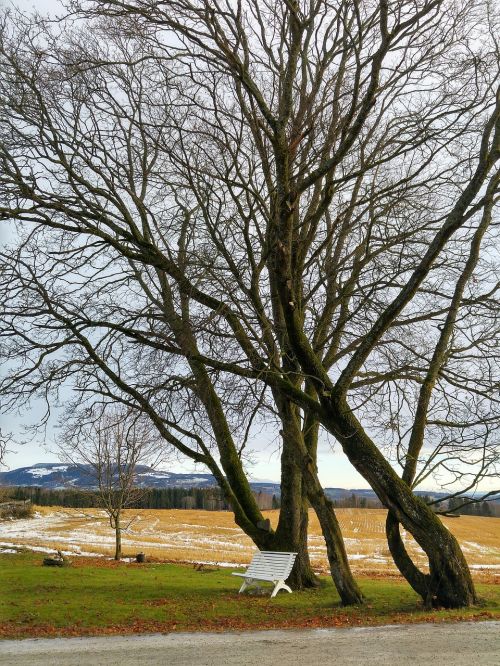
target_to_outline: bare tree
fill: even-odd
[[[0,466],[3,466],[4,464],[5,457],[8,451],[8,446],[12,439],[10,434],[3,432],[0,428]]]
[[[124,510],[136,504],[148,491],[139,484],[137,465],[146,464],[154,468],[161,460],[162,451],[158,444],[158,436],[156,431],[148,420],[139,414],[115,407],[114,409],[101,410],[101,416],[97,420],[94,412],[89,420],[89,414],[79,414],[67,424],[60,441],[60,449],[61,457],[80,467],[94,488],[97,505],[102,507],[107,515],[115,536],[115,560],[120,560],[122,556],[122,532],[128,528],[135,518],[124,519]]]
[[[144,399],[149,382],[130,387],[131,356],[147,377],[166,364],[151,366],[140,353],[169,354],[184,385],[198,374],[211,380],[197,391],[215,433],[229,487],[240,488],[235,514],[258,542],[262,537],[237,464],[238,450],[227,434],[212,387],[231,386],[230,375],[255,387],[264,385],[281,420],[291,468],[297,470],[326,533],[336,535],[335,516],[319,485],[315,451],[320,426],[332,434],[390,511],[393,524],[402,523],[429,556],[430,575],[421,574],[394,548],[397,564],[425,600],[448,606],[468,605],[476,600],[470,573],[457,542],[410,487],[417,479],[408,472],[400,479],[390,462],[398,449],[403,468],[428,465],[428,426],[441,428],[450,449],[459,423],[479,442],[486,422],[492,434],[499,419],[495,391],[498,385],[496,281],[491,280],[496,257],[489,255],[467,269],[486,232],[496,242],[493,216],[498,197],[497,162],[500,156],[500,102],[496,97],[499,52],[494,30],[499,19],[488,2],[411,1],[286,3],[164,2],[114,0],[82,3],[85,17],[98,17],[77,36],[71,32],[63,48],[55,48],[57,37],[22,24],[2,48],[8,83],[2,132],[4,218],[35,225],[14,257],[5,257],[10,303],[4,319],[12,356],[27,358],[41,348],[45,358],[78,345],[83,352],[55,365],[34,363],[4,387],[11,397],[59,382],[77,366],[86,390],[125,392],[165,430],[168,418],[160,411],[162,382]],[[129,286],[131,275],[141,285],[133,317],[124,306],[119,320],[109,317],[105,297]],[[132,71],[144,103],[122,116],[126,94],[113,91],[125,68]],[[102,77],[103,55],[96,46],[99,34],[115,35],[133,51],[107,54],[113,77]],[[88,290],[63,283],[69,270],[84,277],[90,271],[103,305],[88,312]],[[333,571],[341,570],[346,558],[335,535],[328,553]],[[356,589],[339,582],[347,600],[356,598]],[[50,264],[41,271],[33,256]]]

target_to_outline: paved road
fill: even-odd
[[[289,664],[300,666],[313,666],[332,663],[336,666],[362,665],[409,666],[500,666],[500,622],[483,622],[437,625],[427,624],[370,628],[288,631],[270,631],[215,634],[182,634],[60,639],[36,639],[0,642],[0,664],[16,666],[112,666],[153,666],[157,665],[180,666],[265,666]]]

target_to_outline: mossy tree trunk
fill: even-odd
[[[391,511],[395,519],[409,531],[427,555],[429,562],[429,578],[424,588],[422,586],[423,579],[415,575],[416,567],[401,566],[402,573],[423,597],[425,603],[448,608],[456,608],[470,606],[478,601],[468,565],[457,541],[431,509],[409,487],[396,473],[371,440],[364,432],[354,415],[343,400],[331,401],[333,410],[325,418],[325,424],[341,443],[345,453],[358,472],[370,483],[383,505]]]
[[[295,506],[297,505],[301,491],[303,498],[307,497],[318,517],[327,548],[327,555],[332,578],[343,605],[362,604],[363,598],[350,569],[343,539],[332,503],[325,495],[317,475],[316,462],[317,438],[317,424],[313,427],[309,427],[309,419],[305,418],[305,430],[301,428],[298,407],[282,396],[277,396],[276,402],[279,408],[284,428],[283,434],[283,444],[282,469],[289,478],[295,478],[296,482],[293,488],[286,488],[295,494]],[[296,525],[297,534],[300,534],[300,515],[297,510],[294,516],[283,513],[283,525]],[[302,519],[307,519],[307,514],[304,509]],[[281,534],[280,525],[278,525],[277,535]],[[310,569],[308,557],[307,565]],[[299,567],[303,565],[299,560]]]
[[[326,496],[319,483],[317,476],[309,465],[305,465],[304,481],[308,489],[308,496],[320,523],[326,544],[328,561],[331,575],[343,605],[353,605],[363,603],[363,595],[352,574],[341,531],[332,502]]]
[[[386,535],[389,549],[395,564],[400,572],[411,586],[422,598],[427,606],[430,592],[430,577],[419,570],[412,560],[407,551],[400,532],[400,525],[393,513],[389,510],[386,520]]]
[[[363,603],[363,595],[353,576],[349,563],[342,534],[333,504],[326,495],[319,480],[317,466],[317,454],[319,430],[319,422],[312,411],[306,409],[304,413],[303,428],[303,435],[305,450],[302,450],[303,462],[302,469],[309,500],[318,518],[326,544],[328,561],[331,575],[343,605],[353,605]],[[316,393],[310,383],[306,383],[306,392],[313,397]]]
[[[311,567],[308,548],[308,504],[304,494],[301,471],[290,457],[289,444],[283,446],[281,459],[282,463],[281,486],[281,503],[279,520],[275,533],[270,542],[270,550],[290,552],[298,552],[293,569],[287,582],[293,589],[298,590],[318,586],[318,580]]]

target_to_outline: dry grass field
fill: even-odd
[[[255,546],[236,525],[230,512],[213,512],[193,510],[137,510],[126,513],[130,524],[123,536],[124,554],[132,556],[143,550],[150,557],[171,561],[196,562],[231,566],[248,563]],[[0,552],[24,547],[42,552],[60,550],[72,554],[95,554],[111,556],[113,551],[113,533],[103,513],[96,509],[78,510],[49,507],[38,507],[35,519],[0,522]],[[353,569],[359,573],[395,572],[387,547],[384,532],[385,510],[338,509],[338,514]],[[500,518],[464,517],[457,518],[443,518],[444,523],[458,538],[473,570],[485,570],[491,575],[500,577]],[[311,511],[309,547],[313,564],[318,571],[327,572],[326,550],[317,519]],[[422,565],[425,561],[424,555],[412,539],[404,534],[408,549]],[[265,513],[274,526],[278,518],[278,511],[270,511]]]

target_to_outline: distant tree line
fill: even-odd
[[[215,511],[231,510],[218,488],[175,488],[148,489],[142,497],[132,504],[130,508],[157,509],[191,509]],[[9,498],[16,500],[30,499],[32,504],[42,506],[59,506],[71,508],[92,508],[100,506],[97,497],[93,490],[63,489],[50,489],[39,487],[15,487],[7,489]],[[499,515],[498,508],[493,502],[471,502],[469,498],[456,498],[431,505],[436,512],[445,511],[465,515],[492,517]],[[381,503],[376,499],[369,498],[352,493],[344,498],[333,500],[334,508],[381,509]],[[261,492],[253,492],[257,503],[262,510],[280,509],[280,495]],[[426,503],[431,503],[432,499],[429,495],[422,497]]]
[[[382,508],[382,504],[378,499],[374,498],[369,498],[352,493],[352,494],[343,498],[333,500],[334,508],[359,508],[363,509],[367,508],[372,509],[377,509]]]
[[[450,498],[448,505],[448,511],[454,513],[465,515],[492,517],[496,515],[495,508],[488,501],[476,502],[470,502],[469,498],[459,497],[454,498]]]
[[[157,509],[189,509],[212,510],[226,510],[230,509],[219,488],[175,488],[148,489],[141,498],[132,504],[130,508]],[[12,499],[19,500],[30,499],[33,505],[46,506],[59,506],[71,508],[91,508],[100,506],[96,493],[91,490],[65,489],[50,489],[39,487],[15,487],[10,490],[9,495]],[[258,504],[263,509],[276,509],[280,507],[279,496],[260,492],[254,493]]]
[[[490,517],[494,517],[500,514],[500,506],[498,503],[485,501],[474,501],[469,497],[454,497],[438,502],[434,501],[432,496],[425,494],[422,498],[436,513],[454,513],[462,515],[466,515]],[[351,493],[350,495],[342,498],[333,500],[334,508],[340,508],[375,509],[382,508],[382,504],[375,498],[368,498],[362,495]]]

